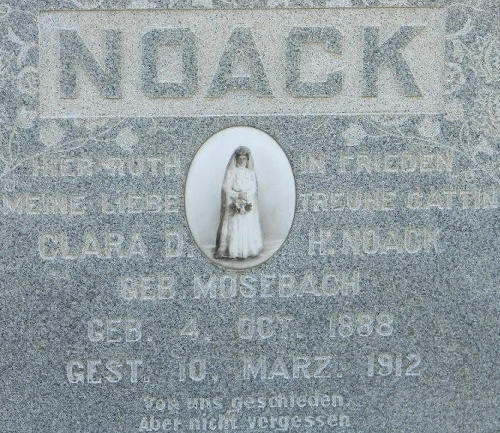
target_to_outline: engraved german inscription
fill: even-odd
[[[160,433],[490,433],[499,432],[497,401],[498,332],[500,147],[498,2],[488,0],[98,0],[0,1],[0,433]]]

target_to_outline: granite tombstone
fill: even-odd
[[[210,432],[495,433],[500,431],[498,412],[499,161],[500,96],[499,9],[495,0],[0,0],[0,342],[0,431],[4,433]]]

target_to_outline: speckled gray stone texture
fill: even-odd
[[[87,433],[171,431],[177,418],[179,432],[196,431],[196,419],[235,415],[236,428],[223,430],[217,423],[211,431],[257,432],[448,433],[498,433],[500,429],[498,402],[500,225],[497,196],[500,183],[499,158],[500,99],[499,8],[495,0],[433,1],[419,0],[268,2],[258,1],[169,2],[161,0],[116,1],[108,0],[1,0],[0,7],[0,431],[4,433]],[[38,15],[42,10],[79,9],[332,7],[440,7],[446,9],[444,108],[440,114],[405,115],[241,116],[68,119],[46,119],[39,110],[38,49]],[[203,143],[216,132],[230,126],[252,126],[272,135],[291,161],[297,188],[297,210],[290,234],[278,252],[264,264],[245,272],[227,272],[208,261],[192,240],[183,209],[184,184],[192,158]],[[81,244],[85,233],[122,233],[129,242],[133,232],[141,234],[147,254],[124,257],[41,258],[39,243],[43,235],[61,234],[72,245]],[[341,253],[337,234],[347,230],[427,229],[437,236],[436,244],[415,253],[392,250],[355,254]],[[374,164],[372,172],[340,169],[342,155],[361,155],[380,162],[387,155],[405,155],[414,162],[426,155],[452,155],[453,170],[391,170]],[[147,193],[178,196],[178,212],[106,214],[99,209],[102,195]],[[284,275],[313,279],[315,288],[325,273],[352,276],[359,272],[359,292],[348,285],[333,295],[278,296],[278,280]],[[46,194],[85,195],[87,207],[84,215],[38,214],[14,211],[13,198]],[[343,209],[314,204],[317,194],[364,193],[381,189],[394,194],[394,202],[384,210]],[[173,299],[129,300],[121,292],[120,279],[167,275],[176,281]],[[365,50],[367,68],[391,67],[396,70],[395,84],[414,97],[419,91],[396,52],[382,42]],[[194,276],[237,284],[241,294],[243,278],[258,290],[256,296],[193,299]],[[266,94],[267,85],[256,60],[249,81],[229,77],[230,55],[221,62],[213,94],[242,86]],[[241,318],[271,317],[274,327],[292,317],[289,334],[261,332],[265,338],[239,338],[237,322]],[[42,176],[37,165],[65,159],[90,161],[92,169],[80,176]],[[196,89],[196,74],[176,86],[161,86],[153,71],[144,71],[150,95],[186,96]],[[267,377],[243,378],[242,358],[257,360],[263,356],[269,364]],[[358,318],[363,314],[376,319],[369,333],[357,328],[338,330],[339,316]],[[292,91],[319,95],[338,84],[337,80],[323,86],[305,86],[291,74]],[[302,407],[273,407],[269,399],[280,395],[310,398]],[[184,247],[178,258],[166,255],[166,235],[179,232]],[[140,176],[140,158],[160,157],[159,173]],[[128,161],[123,176],[98,164],[114,159]],[[442,196],[439,205],[427,195],[433,191],[455,191],[450,207]],[[370,358],[390,355],[391,373],[376,364],[370,372]],[[348,417],[349,425],[332,427],[320,424],[329,416]],[[71,61],[60,90],[73,97]],[[475,190],[492,198],[477,204],[462,205]],[[381,313],[392,316],[391,331],[375,328]],[[335,406],[314,402],[325,395],[340,395],[344,400]],[[101,90],[110,98],[119,95],[111,75]],[[189,33],[157,34],[162,41],[189,40]],[[88,330],[89,320],[99,332],[108,319],[107,342]],[[182,58],[185,71],[194,67],[188,41]],[[211,408],[192,408],[199,398],[211,399]],[[333,233],[331,245],[320,244],[321,231]],[[397,36],[393,44],[405,44],[412,31]],[[199,359],[206,359],[206,377],[200,379]],[[245,32],[233,44],[253,44]],[[325,357],[330,357],[326,377],[319,370]],[[253,417],[263,417],[261,427],[251,425]],[[365,91],[373,97],[377,87],[371,83]],[[133,329],[141,321],[141,339]],[[418,354],[419,365],[407,375]],[[311,366],[293,369],[294,361]],[[248,407],[237,406],[246,396]],[[72,53],[81,59],[83,48]],[[315,31],[303,37],[317,39]],[[271,281],[269,294],[262,288]],[[293,416],[303,424],[293,426]]]

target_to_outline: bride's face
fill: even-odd
[[[236,161],[236,165],[239,167],[245,167],[247,164],[248,159],[246,155],[242,154],[238,155],[237,154]]]

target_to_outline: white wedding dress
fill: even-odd
[[[217,236],[215,256],[220,258],[243,259],[257,256],[263,249],[263,240],[259,217],[257,194],[257,182],[254,170],[245,167],[231,166],[227,171],[222,188],[221,220]],[[239,212],[234,208],[238,200],[248,204],[244,211]]]

